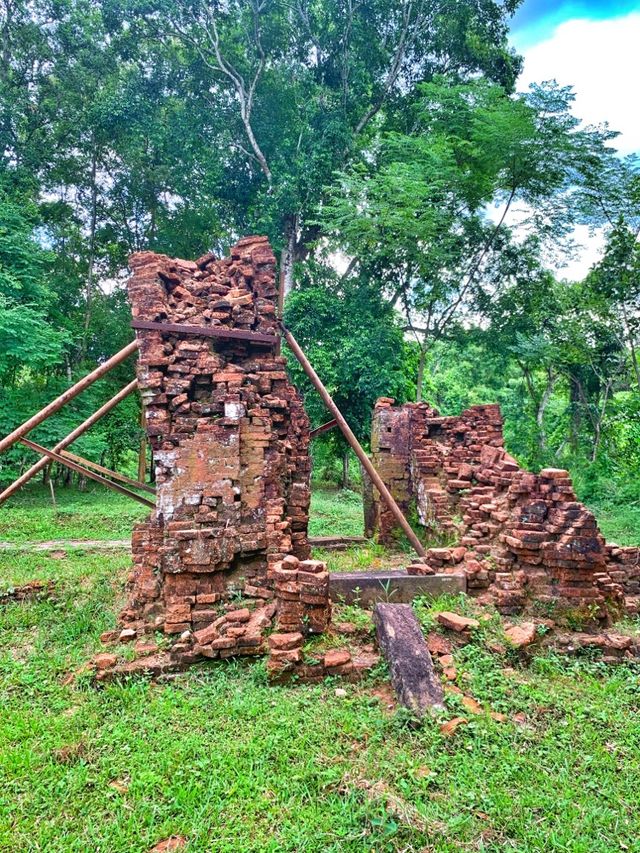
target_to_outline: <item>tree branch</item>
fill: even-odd
[[[266,157],[256,138],[251,121],[256,88],[266,65],[266,57],[260,37],[259,18],[263,6],[256,0],[252,0],[253,22],[253,39],[259,59],[254,73],[248,87],[242,74],[223,54],[220,35],[214,13],[210,14],[207,8],[204,13],[204,19],[198,18],[195,12],[190,15],[194,25],[202,30],[209,47],[206,51],[198,39],[194,37],[174,20],[172,24],[174,28],[187,42],[193,46],[206,66],[213,71],[222,73],[232,83],[240,108],[240,118],[251,149],[271,189],[273,181],[273,176]]]
[[[419,12],[412,26],[413,6],[413,0],[409,0],[403,4],[402,13],[402,27],[397,47],[389,70],[383,83],[381,93],[360,118],[354,130],[354,136],[358,136],[381,109],[390,91],[395,84],[400,73],[407,49],[415,33],[419,28],[423,18]]]

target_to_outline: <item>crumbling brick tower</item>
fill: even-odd
[[[140,347],[137,374],[142,396],[146,428],[155,461],[157,495],[156,508],[147,521],[136,526],[133,535],[133,568],[127,605],[121,616],[124,625],[137,631],[162,630],[169,634],[200,630],[220,616],[217,604],[234,595],[263,601],[273,597],[273,566],[289,553],[301,559],[308,557],[307,529],[309,498],[309,423],[298,394],[285,374],[285,359],[276,354],[275,339],[259,340],[276,334],[275,259],[266,237],[248,237],[235,244],[228,258],[216,259],[211,253],[192,263],[148,252],[133,255],[129,261],[134,274],[127,285]],[[254,333],[247,340],[201,335],[193,327]]]

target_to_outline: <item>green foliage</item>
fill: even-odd
[[[286,318],[362,442],[368,439],[371,407],[377,396],[429,397],[449,414],[476,402],[499,401],[504,408],[508,446],[526,465],[561,464],[573,469],[585,494],[608,501],[606,485],[638,480],[638,338],[640,189],[637,159],[616,157],[613,130],[586,127],[573,115],[573,91],[550,83],[513,95],[520,59],[507,48],[507,25],[518,3],[463,0],[401,4],[380,0],[346,8],[332,0],[288,6],[234,0],[224,5],[166,0],[112,2],[14,0],[0,11],[4,62],[0,78],[0,432],[8,431],[131,338],[128,302],[123,287],[127,254],[144,249],[194,257],[211,248],[221,253],[242,233],[265,232],[283,254],[285,281],[292,286]],[[131,464],[139,436],[137,404],[132,398],[77,444],[81,454],[112,465]],[[566,255],[569,229],[576,221],[607,229],[608,251],[584,283],[557,283],[545,268],[549,257]],[[132,376],[126,364],[33,435],[46,443],[60,438]],[[315,442],[317,473],[347,482],[358,474],[335,430]],[[2,458],[1,480],[10,480],[36,458],[17,447]],[[296,365],[290,364],[316,426],[328,418]],[[508,227],[516,206],[526,212],[517,234]],[[346,255],[347,272],[336,275],[338,249]]]
[[[361,268],[374,270],[395,306],[403,312],[407,326],[426,350],[465,312],[485,311],[505,286],[535,272],[536,252],[550,241],[561,242],[573,217],[565,199],[576,174],[576,164],[593,151],[600,154],[606,140],[598,130],[581,130],[571,112],[572,91],[552,85],[536,86],[526,95],[513,99],[499,86],[481,79],[461,84],[447,77],[422,85],[408,121],[411,131],[381,133],[367,160],[341,173],[339,184],[329,189],[329,198],[320,210],[320,220],[338,246],[357,259]],[[515,245],[506,223],[508,211],[518,202],[526,204],[531,213],[523,224],[533,234],[524,246]],[[500,202],[504,208],[497,224],[489,218],[488,206]]]
[[[36,372],[46,372],[60,363],[66,336],[56,328],[52,318],[54,295],[46,284],[47,273],[51,267],[53,255],[36,240],[34,231],[37,220],[37,210],[34,204],[13,199],[0,183],[0,382],[14,381],[31,376]]]
[[[287,301],[285,320],[352,429],[361,440],[368,440],[373,405],[379,396],[393,396],[402,401],[407,398],[409,387],[404,369],[405,346],[402,333],[391,306],[381,299],[374,282],[350,279],[342,280],[320,269],[317,275],[310,275]],[[289,370],[296,384],[305,393],[305,404],[315,427],[331,418],[296,360],[289,356]],[[334,430],[315,441],[338,442],[344,447],[344,440],[338,430]]]

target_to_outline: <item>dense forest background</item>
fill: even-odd
[[[508,449],[525,465],[568,467],[584,500],[640,506],[640,173],[636,159],[617,156],[613,129],[585,126],[572,114],[572,91],[544,81],[521,94],[515,90],[521,62],[506,42],[515,0],[222,0],[3,0],[0,11],[0,433],[4,435],[132,337],[125,290],[127,255],[145,248],[191,259],[211,249],[222,254],[240,235],[267,233],[280,257],[286,291],[286,319],[355,431],[367,443],[371,407],[378,395],[428,400],[447,415],[475,403],[499,401],[503,408]],[[139,403],[133,395],[74,445],[79,453],[113,467],[135,467],[140,442]],[[123,365],[34,432],[34,439],[50,446],[132,378],[132,363]],[[572,253],[571,235],[577,223],[606,231],[605,255],[583,281],[567,282],[552,271]],[[348,474],[341,437],[330,432],[314,444],[317,476],[340,479]],[[30,451],[17,446],[1,459],[0,480],[8,482],[35,460]],[[292,363],[315,426],[328,418]]]

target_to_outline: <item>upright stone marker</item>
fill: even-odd
[[[422,716],[430,708],[444,708],[442,687],[438,676],[434,670],[433,663],[416,616],[409,604],[399,604],[379,603],[374,606],[373,617],[380,647],[389,665],[392,684],[400,702],[418,716]]]

